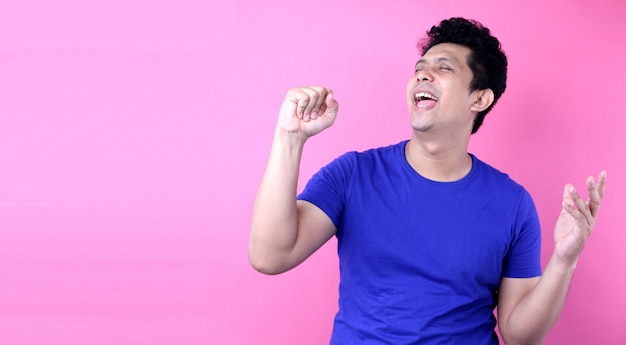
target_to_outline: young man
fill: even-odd
[[[579,255],[595,223],[599,205],[604,193],[606,174],[601,172],[597,185],[591,176],[587,181],[589,201],[583,201],[571,185],[565,185],[562,210],[554,231],[555,245],[552,257],[542,275],[539,258],[541,234],[534,204],[526,190],[507,176],[468,153],[469,137],[480,127],[485,115],[505,90],[507,61],[498,41],[480,23],[460,18],[451,18],[432,28],[422,46],[422,55],[407,86],[407,96],[412,132],[411,139],[387,147],[345,154],[319,171],[296,199],[299,164],[305,141],[333,124],[339,109],[331,90],[323,87],[304,87],[289,90],[281,107],[269,161],[254,205],[248,258],[254,268],[266,274],[278,274],[298,265],[333,236],[337,236],[340,262],[340,299],[330,344],[498,344],[493,311],[497,305],[500,333],[507,344],[540,344],[560,315]]]

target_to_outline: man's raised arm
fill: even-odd
[[[257,271],[267,274],[276,274],[284,272],[298,265],[333,236],[336,230],[329,218],[317,207],[307,202],[296,200],[298,174],[303,147],[307,139],[332,125],[336,117],[339,106],[330,89],[317,86],[290,89],[283,100],[266,169],[257,194],[253,211],[248,254],[250,263]]]

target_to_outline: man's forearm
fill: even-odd
[[[540,344],[557,321],[560,316],[566,301],[567,295],[574,273],[575,265],[564,265],[553,255],[542,276],[535,286],[514,308],[507,320],[501,320],[501,332],[506,341],[507,345],[524,344]]]
[[[281,257],[280,252],[289,251],[294,245],[297,235],[297,213],[296,202],[297,184],[300,160],[304,144],[303,140],[292,140],[293,138],[282,136],[276,133],[265,172],[257,194],[253,210],[250,238],[249,253],[250,262],[257,270],[270,272],[280,265]]]

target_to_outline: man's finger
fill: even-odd
[[[593,225],[594,219],[587,204],[578,194],[575,189],[573,185],[569,185],[565,188],[569,193],[569,197],[573,203],[578,212],[584,219],[588,227],[590,227]],[[577,220],[583,220],[578,218],[577,218]]]
[[[334,94],[330,90],[326,98],[324,106],[325,106],[325,112],[328,112],[332,114],[336,114],[338,112],[339,104],[334,97]]]
[[[304,115],[305,119],[310,119],[311,114],[316,111],[320,112],[319,111],[319,105],[323,100],[325,96],[324,89],[322,88],[316,88],[306,87],[301,90],[309,96],[309,101],[304,110]]]
[[[598,189],[598,191],[600,198],[604,198],[605,189],[606,183],[606,171],[602,171],[599,176]]]
[[[604,194],[604,190],[606,182],[606,173],[604,170],[599,176],[597,186],[594,182],[594,178],[590,176],[587,180],[587,186],[589,197],[588,203],[590,210],[591,214],[594,218],[596,217]]]
[[[306,93],[301,90],[297,89],[291,89],[288,93],[286,97],[287,102],[286,103],[286,110],[291,113],[288,115],[294,115],[302,120],[304,111],[309,102],[309,97]]]
[[[589,198],[588,204],[591,214],[595,217],[598,211],[600,204],[601,199],[599,195],[598,187],[599,186],[595,185],[594,179],[591,175],[586,181]]]

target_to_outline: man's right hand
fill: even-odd
[[[289,90],[284,99],[280,110],[277,128],[280,132],[287,134],[295,134],[301,136],[305,140],[314,135],[331,126],[334,122],[338,111],[339,105],[333,96],[332,90],[319,86],[295,88]]]
[[[288,270],[298,265],[330,239],[336,232],[335,226],[329,217],[318,207],[305,201],[298,201],[296,197],[300,161],[304,144],[307,139],[332,125],[336,117],[339,106],[329,89],[322,87],[304,87],[288,90],[281,108],[272,147],[265,172],[258,191],[253,210],[248,254],[250,263],[258,271],[267,274],[277,274]]]

